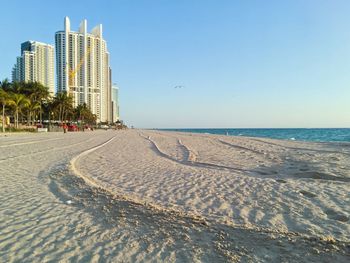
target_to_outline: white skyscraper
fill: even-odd
[[[12,76],[12,80],[15,81],[33,82],[36,81],[49,88],[50,92],[53,96],[55,87],[54,82],[54,46],[35,41],[27,41],[21,44],[21,56],[17,57],[17,61],[13,69]]]
[[[119,88],[114,84],[113,83],[112,90],[112,121],[115,122],[119,120],[120,119],[119,110]]]
[[[96,113],[98,122],[112,122],[111,101],[111,76],[109,62],[109,55],[106,42],[103,38],[102,31],[102,25],[97,25],[89,34],[87,31],[87,21],[83,20],[80,25],[78,33],[71,31],[69,18],[65,16],[64,25],[64,30],[56,32],[55,38],[56,50],[57,91],[65,91],[73,97],[74,107],[85,102],[94,115]]]

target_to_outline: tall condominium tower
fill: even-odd
[[[12,81],[23,81],[27,82],[32,81],[36,81],[49,88],[50,93],[54,94],[55,85],[54,84],[54,46],[35,41],[27,41],[21,44],[21,56],[17,57],[17,61],[13,69],[12,74]]]
[[[99,25],[92,29],[91,33],[87,33],[87,21],[83,20],[80,25],[78,33],[71,31],[69,18],[65,16],[64,23],[64,30],[56,32],[55,38],[56,52],[57,91],[66,91],[73,97],[74,107],[85,102],[94,115],[96,113],[98,122],[111,122],[112,118],[111,105],[111,72],[109,64],[109,55],[106,42],[103,38],[102,31],[102,25]]]
[[[119,120],[120,119],[119,112],[119,88],[114,84],[113,83],[112,90],[112,121],[115,122]]]

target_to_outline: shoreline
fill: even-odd
[[[257,138],[277,140],[288,141],[310,142],[329,143],[335,142],[344,143],[350,143],[350,128],[202,128],[194,128],[192,129],[186,128],[182,129],[144,129],[150,131],[173,132],[177,132],[193,134],[217,135],[222,136],[229,136],[251,138]],[[255,134],[257,135],[248,134],[252,131],[294,131],[292,130],[301,131],[316,131],[329,130],[327,131],[341,130],[348,131],[347,135],[349,139],[345,140],[335,139],[331,137],[328,140],[324,139],[316,139],[317,137],[313,139],[298,138],[299,134],[294,134],[287,137],[279,137],[275,135],[269,135]],[[232,133],[238,131],[243,132],[243,133],[234,134]],[[212,131],[217,131],[216,133]],[[243,134],[244,132],[247,134]]]

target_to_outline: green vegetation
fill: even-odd
[[[73,105],[73,100],[71,96],[65,92],[58,92],[55,96],[51,96],[48,90],[48,88],[37,82],[15,82],[11,83],[6,79],[0,82],[0,98],[2,126],[2,132],[5,132],[5,127],[8,131],[29,130],[27,131],[34,130],[33,125],[38,124],[49,123],[78,122],[82,125],[86,124],[91,125],[96,125],[96,115],[92,114],[86,104],[80,105],[74,108]],[[10,123],[6,123],[9,118]]]

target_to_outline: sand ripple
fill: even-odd
[[[342,240],[349,241],[350,226],[345,219],[349,217],[349,172],[338,168],[348,166],[349,156],[328,147],[317,144],[294,142],[282,147],[283,141],[274,143],[257,141],[253,139],[238,137],[214,136],[144,131],[138,132],[134,131],[127,141],[116,139],[112,143],[88,156],[78,164],[82,172],[115,192],[122,193],[131,197],[168,208],[174,208],[224,222],[228,222],[238,225],[248,225],[321,236],[329,235]],[[325,211],[331,208],[341,212],[341,220],[329,217]],[[333,156],[338,156],[337,168],[333,162],[326,161]],[[310,149],[314,152],[322,147],[316,154],[310,155],[310,151],[305,153],[305,149]],[[342,172],[335,176],[334,171]],[[120,147],[123,151],[113,150]]]
[[[18,135],[0,139],[0,262],[46,262],[55,261],[68,262],[248,262],[347,262],[350,253],[349,238],[349,183],[345,180],[328,180],[328,176],[339,178],[349,178],[349,164],[348,155],[339,149],[342,145],[330,144],[320,145],[275,141],[275,145],[243,138],[144,131],[106,132]],[[301,176],[311,172],[320,173],[316,176],[311,176]]]

